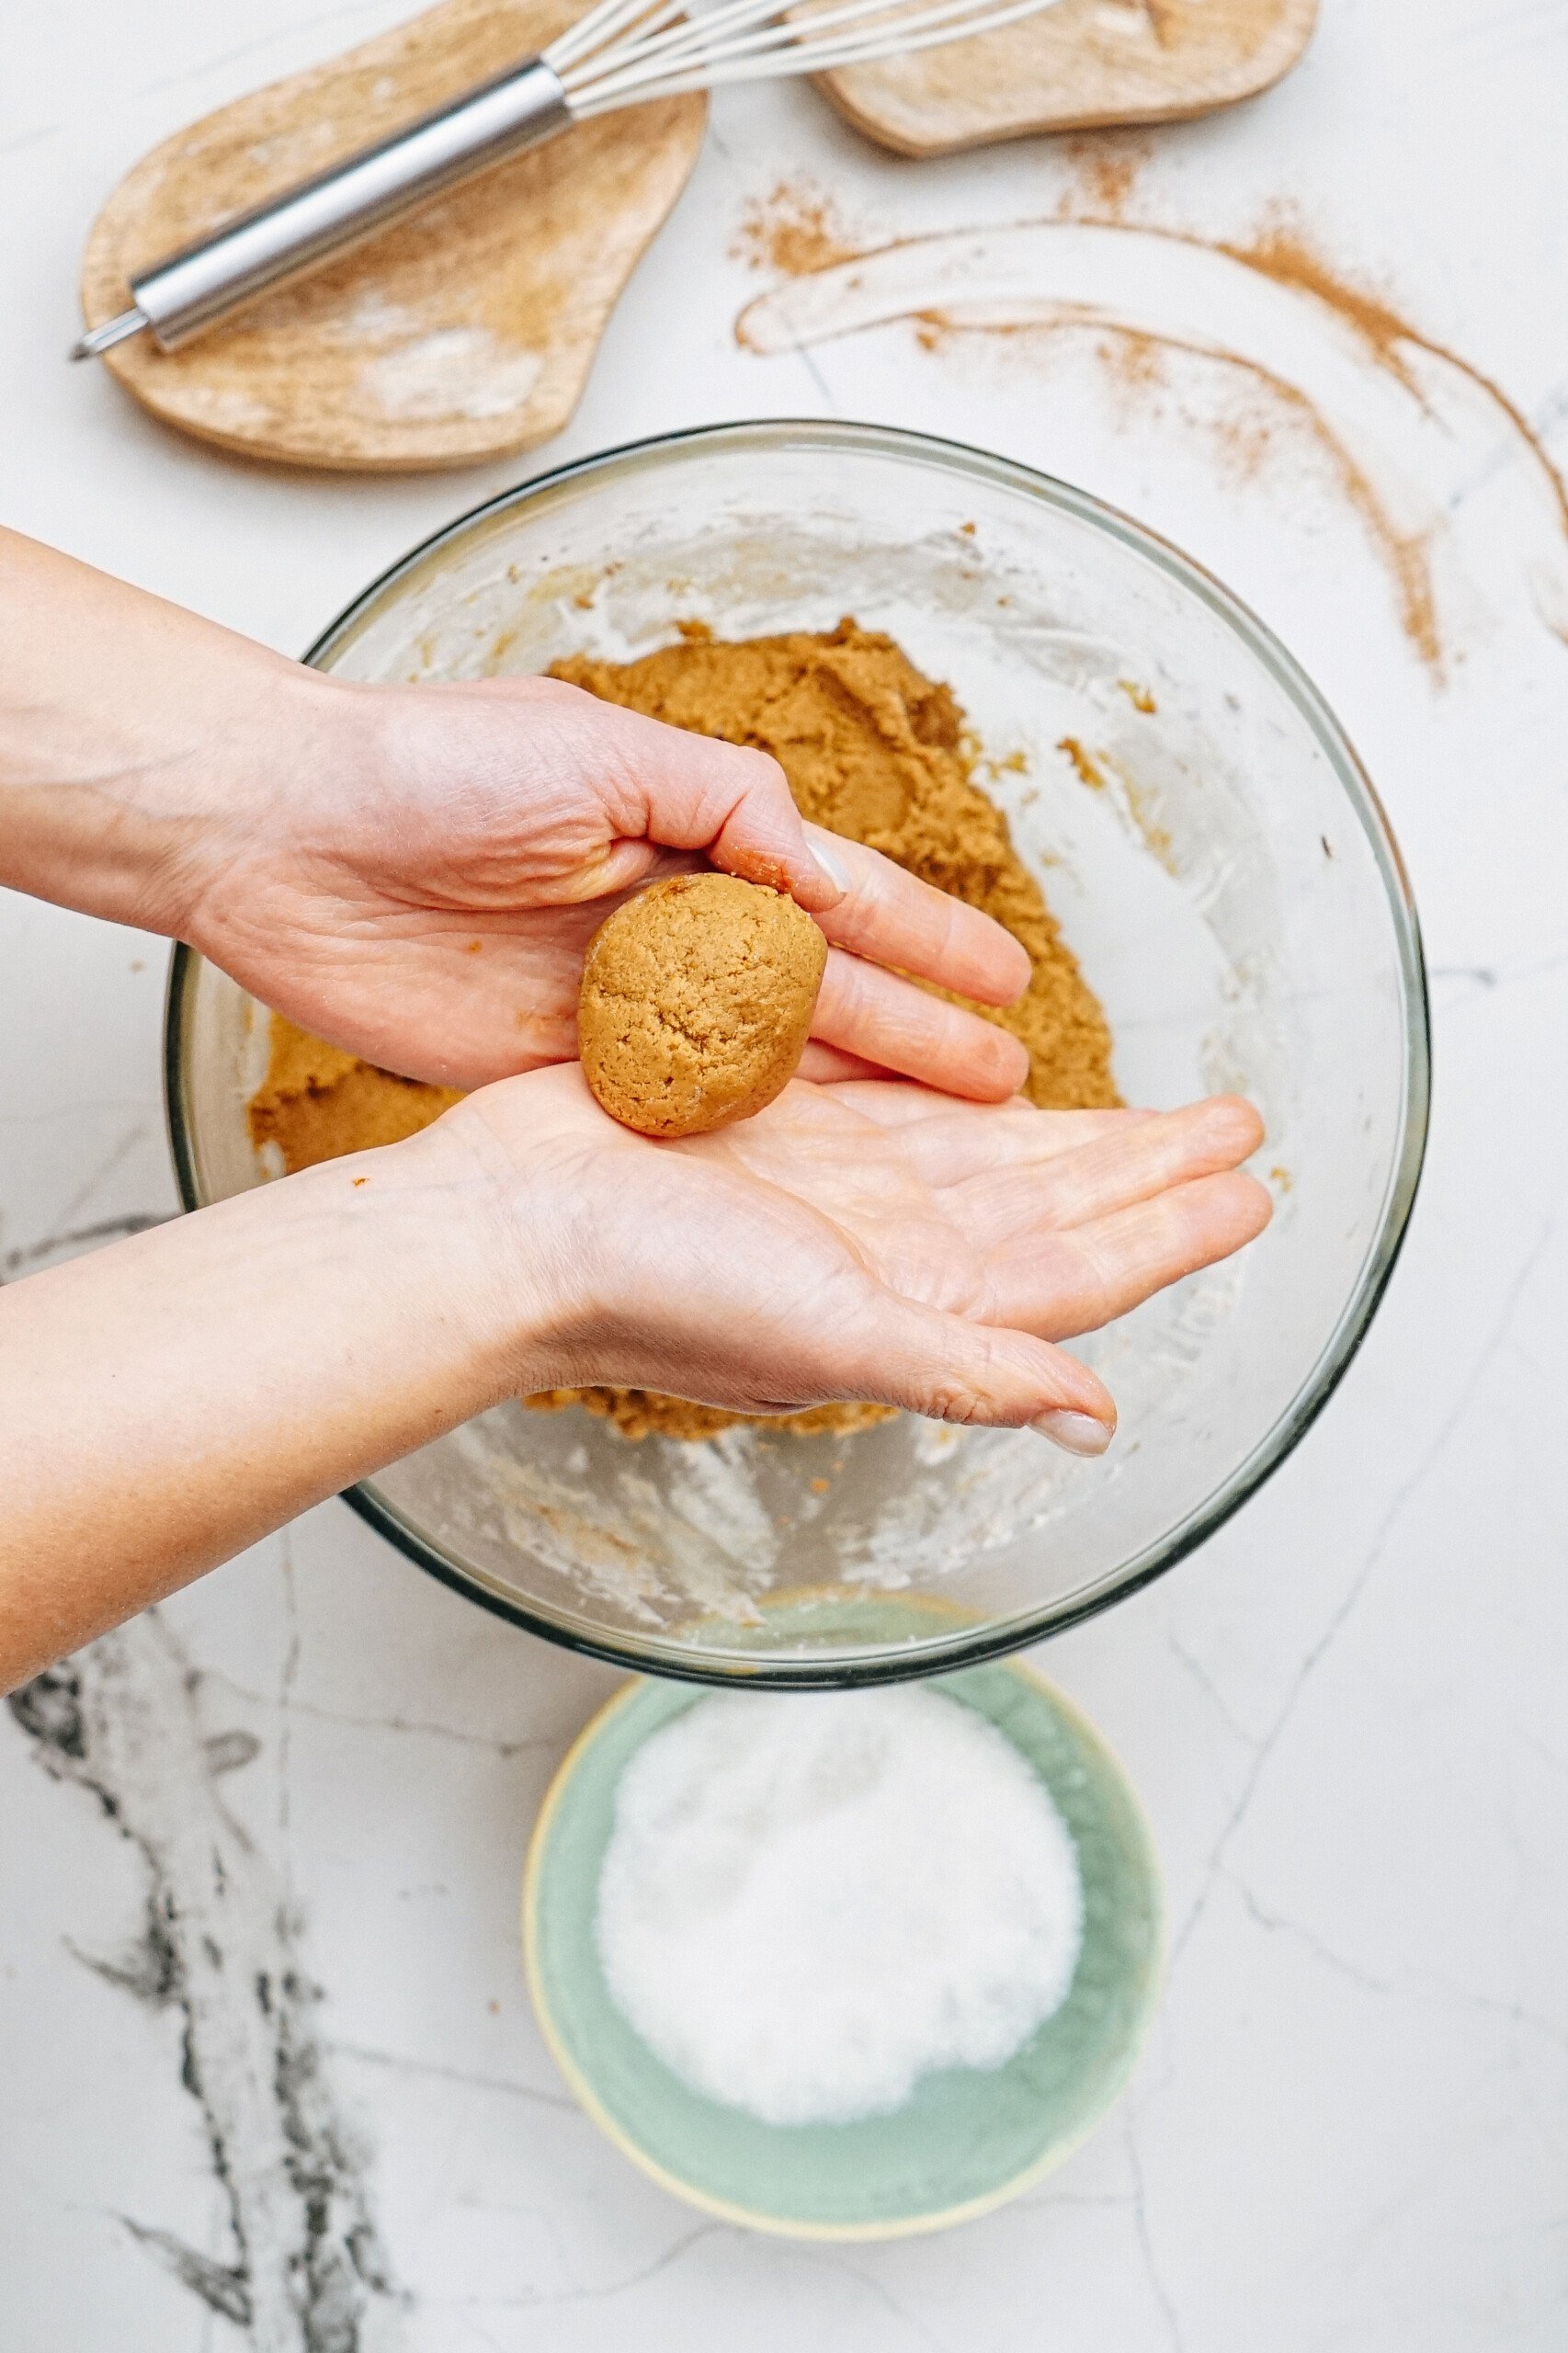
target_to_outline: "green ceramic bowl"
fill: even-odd
[[[1129,2077],[1154,2007],[1162,1967],[1162,1911],[1158,1866],[1146,1824],[1123,1771],[1092,1728],[1050,1685],[1025,1665],[983,1665],[940,1680],[936,1687],[995,1723],[1046,1782],[1077,1845],[1085,1896],[1084,1947],[1067,2000],[1007,2064],[992,2072],[957,2067],[926,2078],[900,2112],[847,2124],[777,2127],[710,2101],[688,2087],[647,2049],[612,2001],[599,1964],[595,1930],[597,1885],[621,1771],[647,1737],[699,1700],[699,1690],[662,1680],[631,1681],[584,1730],[550,1788],[531,1841],[522,1895],[525,1962],[540,2026],[562,2072],[582,2106],[630,2158],[666,2188],[711,2213],[762,2230],[801,2238],[872,2239],[931,2230],[980,2214],[1010,2199],[1062,2160],[1099,2121]]]

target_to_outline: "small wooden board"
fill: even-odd
[[[1038,132],[1167,120],[1199,114],[1251,97],[1278,80],[1298,61],[1312,33],[1318,0],[1059,0],[1057,5],[1015,25],[952,45],[818,77],[818,85],[854,125],[883,145],[913,156],[933,155]]]
[[[233,450],[301,466],[372,471],[416,471],[480,461],[533,445],[562,429],[576,403],[608,316],[634,266],[679,195],[701,144],[707,99],[690,95],[595,119],[449,193],[301,282],[267,296],[178,352],[164,355],[145,334],[118,347],[103,361],[143,405],[167,423]],[[125,177],[94,224],[83,260],[83,309],[90,326],[126,308],[133,271],[540,49],[580,12],[581,0],[441,0],[440,6],[332,62],[236,101],[162,143]]]

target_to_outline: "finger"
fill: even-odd
[[[866,959],[926,978],[964,996],[996,1005],[1013,1004],[1028,985],[1031,968],[1027,951],[1002,926],[974,908],[908,873],[881,853],[810,824],[805,835],[819,861],[844,884],[844,896],[820,917],[830,942]]]
[[[1028,1055],[1020,1042],[983,1017],[930,995],[880,965],[830,949],[812,1023],[812,1036],[861,1059],[916,1078],[954,1097],[997,1102],[1014,1095],[1028,1074]]]
[[[1193,1180],[1236,1167],[1259,1147],[1265,1131],[1255,1107],[1236,1097],[1219,1097],[1170,1112],[1126,1121],[1066,1151],[1017,1152],[1007,1165],[981,1171],[965,1188],[962,1212],[990,1234],[1074,1229]]]
[[[937,1420],[964,1425],[1032,1427],[1074,1453],[1103,1453],[1116,1429],[1115,1404],[1098,1377],[1065,1352],[1023,1331],[971,1322],[881,1290],[871,1313],[835,1369],[846,1379],[842,1393],[897,1405]]]
[[[705,851],[716,865],[748,880],[787,892],[813,915],[832,908],[842,895],[841,885],[813,857],[781,767],[767,754],[689,732],[586,697],[595,713],[595,742],[604,773],[600,788],[616,835],[647,838],[671,848]]]
[[[702,869],[704,862],[695,853],[671,852],[644,838],[618,839],[566,872],[553,878],[537,892],[536,905],[574,905],[617,896],[625,897],[654,881],[680,872]],[[534,912],[531,906],[523,913],[524,924]],[[516,924],[517,915],[508,910],[506,919]]]
[[[930,1088],[866,1085],[844,1091],[840,1099],[884,1130],[896,1130],[908,1160],[925,1182],[936,1188],[967,1187],[963,1215],[986,1209],[981,1186],[994,1182],[1003,1204],[1011,1197],[1004,1180],[1017,1170],[1019,1211],[1011,1222],[1004,1213],[986,1219],[992,1232],[1007,1233],[1019,1218],[1037,1218],[1040,1200],[1037,1170],[1102,1138],[1117,1136],[1154,1115],[1132,1109],[1044,1111],[1016,1097],[1004,1103],[959,1105]]]
[[[1024,1222],[1039,1223],[1042,1172],[1078,1154],[1096,1135],[1116,1137],[1139,1123],[1141,1115],[1124,1110],[1048,1115],[1022,1106],[1020,1117],[1008,1105],[973,1107],[996,1115],[982,1125],[966,1106],[943,1117],[902,1123],[898,1135],[907,1161],[930,1188],[958,1193],[957,1212],[964,1223],[1001,1238]]]
[[[1055,1341],[1071,1338],[1108,1324],[1176,1281],[1233,1255],[1265,1230],[1272,1214],[1271,1198],[1262,1186],[1240,1172],[1209,1176],[1062,1235],[1032,1245],[1021,1240],[993,1270],[996,1308],[1024,1327]]]
[[[878,1066],[846,1051],[815,1040],[809,1040],[795,1075],[821,1086],[836,1086],[871,1081],[885,1083],[887,1074]]]

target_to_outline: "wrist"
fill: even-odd
[[[299,665],[253,642],[20,537],[0,530],[0,881],[87,913],[176,934],[200,894],[217,834],[237,807],[266,805],[264,787],[290,770],[292,737],[310,733],[314,701]]]
[[[221,944],[232,927],[235,904],[244,904],[248,876],[267,868],[298,830],[293,814],[301,793],[358,755],[359,746],[349,689],[284,656],[246,644],[246,660],[225,683],[222,710],[204,712],[174,762],[137,793],[137,813],[148,853],[143,882],[150,910],[142,921],[222,960]]]
[[[160,683],[153,698],[139,704],[127,696],[113,716],[42,699],[8,730],[0,712],[0,880],[34,896],[169,937],[193,938],[201,907],[244,837],[261,829],[279,776],[293,773],[321,721],[312,689],[326,683],[267,650],[233,638],[225,644],[226,660],[194,664],[183,682]]]
[[[468,1290],[476,1343],[486,1348],[496,1370],[496,1396],[532,1392],[585,1379],[583,1351],[600,1301],[605,1276],[603,1233],[595,1222],[593,1159],[563,1101],[581,1088],[574,1065],[551,1065],[480,1088],[461,1100],[415,1140],[451,1154],[452,1184],[464,1201],[464,1246],[469,1254]]]
[[[501,1120],[483,1099],[466,1098],[417,1135],[357,1159],[348,1180],[356,1204],[369,1209],[376,1222],[373,1248],[381,1261],[415,1268],[425,1316],[439,1315],[463,1401],[455,1420],[513,1395],[554,1386],[567,1379],[568,1340],[577,1310],[571,1267],[581,1260],[572,1243],[571,1186],[562,1199],[549,1182],[550,1137],[526,1075],[483,1092],[509,1098]]]

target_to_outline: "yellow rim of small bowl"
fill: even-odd
[[[1167,1953],[1165,1892],[1159,1854],[1141,1800],[1114,1751],[1085,1714],[1029,1662],[1015,1658],[990,1663],[1040,1689],[1090,1746],[1103,1753],[1121,1779],[1148,1854],[1156,1908],[1156,1935],[1149,1992],[1116,2097],[1092,2121],[988,2193],[932,2212],[887,2222],[834,2223],[789,2221],[710,2195],[669,2171],[627,2134],[568,2052],[546,2000],[538,1948],[538,1919],[544,1856],[554,1814],[579,1761],[613,1718],[656,1677],[633,1676],[596,1711],[574,1740],[550,1781],[529,1839],[521,1890],[521,1933],[524,1972],[537,2022],[550,2056],[582,2110],[634,2166],[666,2192],[715,2219],[781,2238],[818,2242],[863,2243],[922,2235],[983,2217],[1008,2203],[1068,2160],[1096,2131],[1127,2087],[1149,2038],[1165,1980]]]

